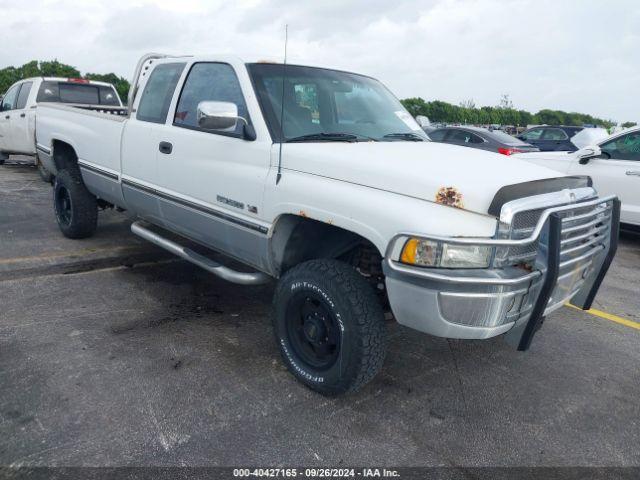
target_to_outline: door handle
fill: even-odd
[[[640,171],[636,171],[630,170],[631,171],[626,171],[626,175],[629,176],[640,176]]]
[[[164,154],[170,154],[172,153],[172,149],[173,147],[171,143],[163,141],[159,143],[159,151]]]
[[[23,118],[27,115],[25,113],[21,113],[20,116],[22,118]]]

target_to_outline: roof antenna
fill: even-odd
[[[284,60],[283,64],[282,87],[281,107],[280,124],[280,136],[281,134],[279,149],[278,164],[276,180],[276,185],[278,185],[281,179],[282,175],[281,167],[282,165],[282,151],[284,140],[284,124],[283,120],[284,114],[285,81],[286,77],[287,54],[288,32],[288,24],[286,24],[285,27]]]

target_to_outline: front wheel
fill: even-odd
[[[74,239],[86,238],[92,236],[97,227],[97,198],[89,192],[83,182],[79,172],[71,172],[67,170],[60,170],[56,178],[54,188],[54,208],[57,222],[61,231],[66,237]]]
[[[288,271],[280,280],[274,298],[274,330],[283,360],[290,372],[301,382],[324,395],[332,396],[358,390],[372,379],[382,367],[386,349],[386,340],[384,314],[374,291],[365,279],[349,265],[339,261],[322,259],[305,262]]]

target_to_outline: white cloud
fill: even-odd
[[[136,1],[0,0],[3,24],[0,34],[0,67],[25,63],[32,59],[58,59],[86,71],[115,72],[128,77],[139,55],[148,51],[166,51],[178,54],[207,53],[230,53],[277,59],[282,58],[283,25],[290,24],[289,61],[331,66],[364,73],[380,78],[400,97],[414,96],[455,102],[472,97],[478,105],[497,104],[501,93],[509,93],[517,107],[535,111],[547,107],[582,112],[619,120],[640,120],[637,87],[640,83],[640,3],[635,0],[604,2],[597,0],[413,0],[371,0],[307,2],[296,0],[254,0],[230,2],[220,0]]]

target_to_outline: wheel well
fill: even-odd
[[[358,251],[365,250],[371,252],[382,261],[382,256],[374,244],[360,235],[340,227],[301,216],[288,214],[278,218],[271,240],[271,254],[276,272],[280,275],[299,263],[312,259],[325,258],[335,258],[347,261]]]
[[[65,142],[58,140],[54,140],[52,145],[53,157],[53,161],[58,171],[66,169],[71,170],[77,167],[77,162],[78,158],[76,153],[72,146]]]

